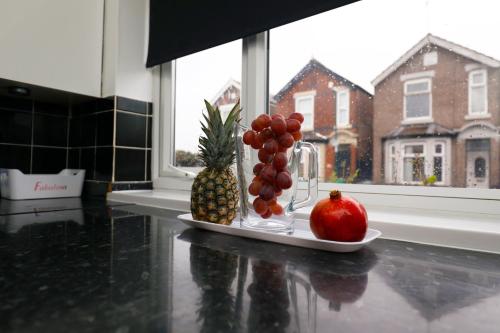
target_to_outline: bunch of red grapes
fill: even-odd
[[[248,189],[249,193],[256,197],[253,203],[254,211],[263,218],[269,218],[273,214],[278,215],[282,215],[284,211],[283,207],[278,203],[277,198],[282,194],[282,190],[289,189],[292,185],[292,179],[289,171],[287,167],[287,149],[293,146],[294,141],[299,141],[302,137],[300,130],[304,118],[302,114],[298,113],[292,113],[286,120],[283,115],[277,114],[271,116],[264,114],[259,115],[251,124],[252,129],[245,132],[243,136],[243,142],[253,148],[258,150],[258,157],[260,162],[255,165],[253,169],[254,177]]]

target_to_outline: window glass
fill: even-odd
[[[469,85],[470,85],[469,91],[470,97],[469,95],[470,101],[470,114],[479,114],[487,112],[486,107],[486,102],[487,98],[486,93],[487,92],[485,78],[486,75],[484,71],[477,72],[471,72],[470,77]]]
[[[201,164],[198,158],[198,140],[202,134],[200,121],[204,121],[202,115],[205,109],[204,99],[219,107],[224,119],[240,97],[241,88],[242,48],[242,42],[239,40],[181,58],[176,60],[175,130],[175,166],[195,173],[201,170]]]
[[[349,121],[349,95],[348,91],[339,91],[341,92],[337,92],[337,126],[343,126],[348,125]]]
[[[308,132],[303,138],[319,145],[322,161],[319,178],[326,182],[350,182],[362,184],[380,184],[463,187],[473,186],[468,181],[474,174],[474,161],[479,155],[467,148],[465,143],[470,140],[487,139],[490,145],[483,150],[487,170],[483,184],[491,188],[500,188],[500,164],[497,159],[500,143],[495,138],[499,124],[496,117],[500,112],[500,104],[487,102],[494,101],[498,89],[487,85],[491,82],[500,82],[500,73],[494,69],[500,67],[500,43],[496,43],[500,22],[497,17],[500,7],[499,1],[477,0],[472,7],[468,2],[449,0],[362,0],[346,6],[270,30],[269,61],[269,92],[272,105],[271,112],[287,115],[301,108],[307,111],[305,127]],[[306,102],[296,103],[294,96],[315,90],[314,103]],[[477,125],[472,115],[481,115],[481,126]],[[407,154],[405,149],[421,149]],[[349,95],[339,93],[345,89]],[[352,149],[341,150],[346,145]],[[408,147],[420,144],[419,148]]]
[[[428,117],[430,114],[430,98],[429,81],[422,81],[418,82],[405,82],[406,90],[405,102],[406,114],[406,118],[415,118]]]
[[[312,129],[313,127],[313,121],[314,97],[312,96],[303,96],[301,97],[297,97],[296,102],[296,112],[298,112],[302,113],[304,117],[304,121],[302,126],[304,130]]]

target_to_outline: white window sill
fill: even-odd
[[[500,253],[500,214],[484,214],[456,212],[432,209],[419,209],[371,204],[366,202],[365,206],[368,212],[370,227],[380,230],[383,238],[434,245],[474,250],[487,252]],[[172,190],[151,190],[149,191],[123,191],[108,193],[108,200],[183,211],[189,211],[190,199],[190,191]],[[298,217],[308,219],[310,208],[298,211]]]
[[[414,119],[409,118],[405,119],[400,123],[403,125],[422,124],[430,123],[434,122],[433,118],[418,118]]]
[[[466,121],[467,120],[475,120],[490,119],[491,117],[491,113],[486,113],[488,114],[478,114],[476,115],[472,114],[468,114],[464,117]]]

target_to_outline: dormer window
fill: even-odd
[[[470,72],[469,75],[468,86],[469,84],[469,115],[473,116],[484,115],[488,113],[487,106],[487,74],[486,70],[482,69],[480,70],[475,70]]]
[[[404,117],[406,121],[429,121],[431,118],[431,79],[420,79],[416,80],[406,81],[404,84]]]

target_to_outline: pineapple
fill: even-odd
[[[240,109],[238,102],[230,112],[225,122],[223,122],[218,107],[214,108],[210,103],[205,100],[205,104],[207,109],[207,115],[203,115],[207,125],[202,123],[202,129],[205,135],[199,138],[199,145],[200,157],[205,167],[196,177],[192,185],[191,198],[191,212],[194,219],[198,220],[227,225],[230,224],[236,215],[236,210],[239,198],[237,181],[230,167],[233,163],[235,158],[235,146],[234,125],[239,121]]]

